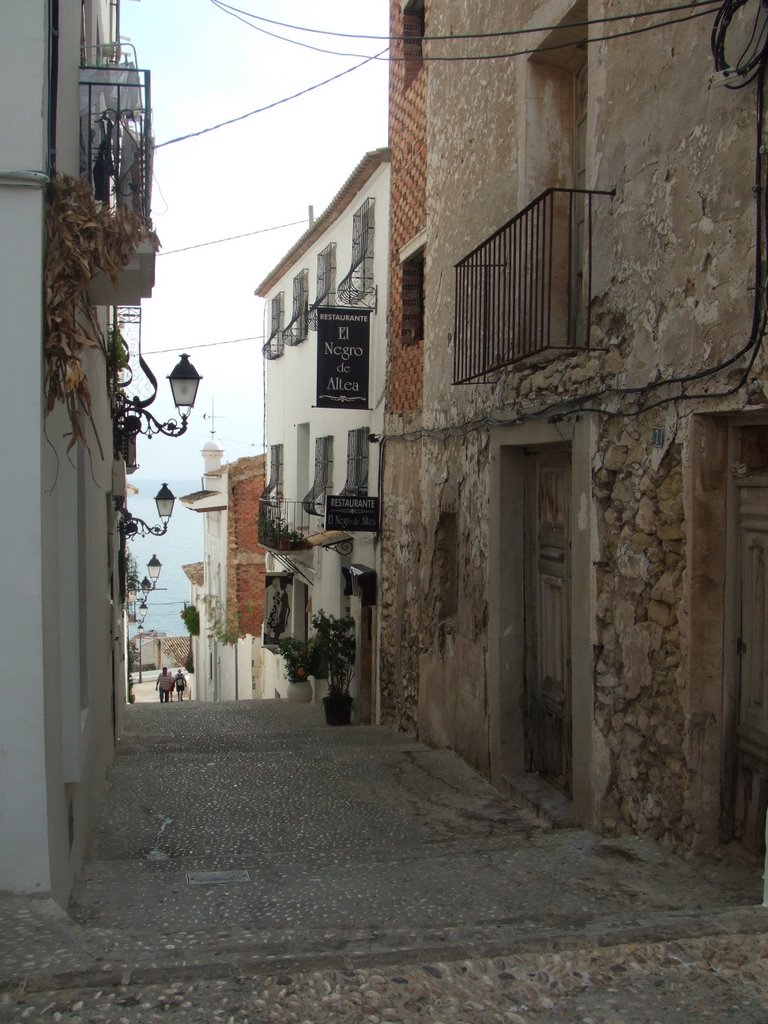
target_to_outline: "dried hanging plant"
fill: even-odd
[[[85,429],[87,420],[93,425],[91,395],[83,363],[86,349],[105,346],[98,320],[86,292],[92,279],[100,273],[108,275],[114,284],[142,240],[148,239],[157,251],[160,243],[138,214],[124,206],[112,210],[96,201],[87,182],[60,174],[49,184],[46,220],[46,248],[44,277],[45,299],[45,351],[46,369],[44,387],[47,414],[59,403],[65,404],[72,429],[66,451],[79,442],[88,447]]]

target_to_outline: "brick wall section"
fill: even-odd
[[[389,338],[387,385],[387,410],[392,413],[412,413],[420,410],[422,405],[423,365],[423,340],[403,344],[402,311],[402,277],[399,250],[426,227],[426,65],[409,81],[405,61],[395,59],[390,65],[389,128],[391,155]],[[399,0],[392,0],[390,7],[390,24],[392,37],[402,36],[407,16],[402,15]],[[394,38],[392,51],[395,58],[403,57],[403,43]],[[426,15],[428,24],[429,13],[427,5]]]
[[[242,633],[260,636],[264,617],[265,574],[264,551],[258,544],[258,518],[259,500],[265,486],[266,456],[261,455],[238,460],[228,466],[228,544],[227,613],[228,625],[236,628]]]
[[[382,724],[418,736],[419,653],[418,616],[414,611],[421,560],[421,442],[413,437],[397,441],[398,435],[419,429],[423,404],[423,339],[403,343],[403,279],[399,251],[426,228],[426,92],[428,65],[423,65],[413,76],[414,67],[396,59],[390,65],[390,136],[391,164],[389,305],[385,434],[387,438],[383,450],[382,508],[379,676]],[[399,0],[390,0],[390,27],[393,38],[403,33],[404,21]],[[393,56],[403,56],[403,43],[393,39]],[[429,26],[429,2],[425,6],[426,21]]]

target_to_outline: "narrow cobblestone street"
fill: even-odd
[[[131,1023],[165,1020],[240,1022],[552,1022],[763,1022],[768,1021],[768,924],[759,867],[745,859],[683,862],[644,839],[604,839],[582,829],[553,829],[497,792],[457,757],[379,728],[327,728],[319,706],[272,702],[208,705],[130,706],[91,856],[66,914],[44,900],[0,895],[0,1020]]]

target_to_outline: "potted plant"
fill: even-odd
[[[319,657],[326,667],[328,680],[328,693],[323,699],[326,721],[330,725],[350,724],[353,699],[349,691],[355,665],[356,643],[354,633],[354,619],[349,616],[340,618],[327,614],[322,609],[312,616],[312,624],[315,631],[314,640],[319,652]]]
[[[280,513],[267,513],[261,510],[258,521],[258,529],[259,543],[263,546],[279,550],[289,550],[308,547],[304,535],[292,527]]]
[[[305,703],[312,701],[312,685],[309,678],[314,663],[313,652],[315,645],[315,639],[304,640],[294,637],[289,637],[280,641],[278,646],[283,659],[283,665],[286,677],[289,683],[288,692],[288,702]]]

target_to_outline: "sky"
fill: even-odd
[[[166,379],[184,351],[203,378],[186,435],[177,439],[139,437],[139,468],[130,482],[166,480],[175,494],[174,481],[200,477],[202,445],[213,436],[229,461],[263,452],[263,359],[264,301],[254,296],[254,289],[308,227],[308,207],[319,216],[366,152],[387,145],[387,62],[377,59],[305,95],[184,141],[172,141],[285,99],[353,67],[386,48],[386,40],[341,38],[248,19],[246,14],[316,30],[387,37],[389,0],[235,0],[237,17],[210,0],[122,0],[120,36],[135,47],[138,67],[150,70],[155,147],[152,218],[161,243],[152,298],[142,303],[142,351],[160,384],[151,412],[163,422],[176,414]],[[247,233],[246,238],[214,244],[203,244]],[[338,51],[323,54],[309,47]]]

